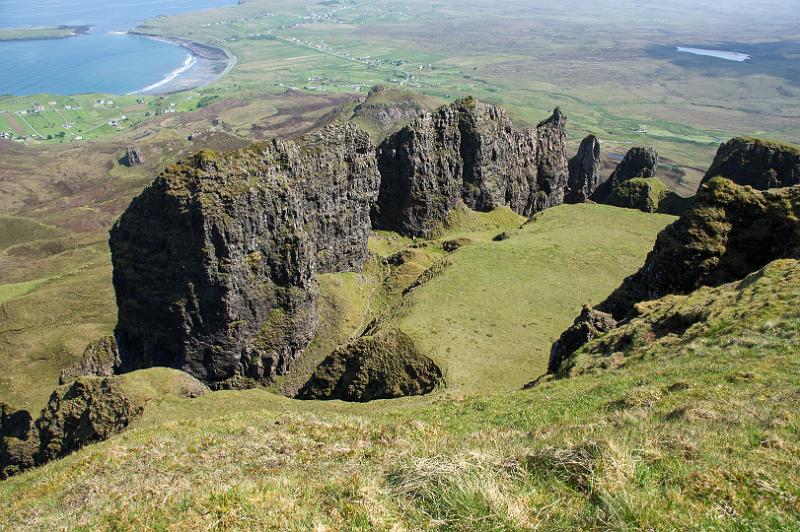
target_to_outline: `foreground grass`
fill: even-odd
[[[670,357],[665,352],[649,363],[633,363],[625,369],[547,383],[528,391],[459,398],[436,395],[426,398],[359,405],[296,402],[260,390],[214,393],[195,400],[162,399],[149,405],[144,420],[121,436],[0,484],[0,522],[9,530],[69,528],[130,529],[380,529],[507,530],[540,528],[685,529],[796,529],[800,524],[800,451],[797,446],[799,372],[795,337],[772,333],[753,320],[749,338],[758,340],[757,347],[728,348],[724,336],[714,345],[703,345],[691,356]],[[797,329],[797,315],[781,319],[780,330]]]
[[[632,350],[611,364],[581,363],[583,373],[572,378],[545,382],[529,390],[508,390],[515,380],[529,380],[539,373],[535,359],[497,351],[495,362],[479,349],[465,349],[461,364],[495,386],[491,389],[477,377],[475,387],[458,385],[455,356],[448,374],[452,387],[424,397],[359,404],[296,401],[262,390],[211,393],[193,400],[179,398],[183,386],[172,373],[159,370],[126,376],[128,386],[148,401],[144,417],[123,434],[0,484],[0,529],[212,530],[217,529],[331,530],[728,529],[796,529],[800,524],[800,370],[797,347],[800,336],[800,265],[784,260],[762,274],[742,283],[648,305],[654,321],[669,311],[703,319],[679,335],[635,339]],[[514,251],[483,276],[491,278],[506,270],[520,295],[528,290],[516,268],[553,259],[557,252],[545,253],[548,234],[559,242],[569,241],[561,214],[571,209],[587,230],[617,221],[620,254],[646,222],[658,219],[637,212],[594,206],[554,209],[501,242],[490,241],[501,212],[461,221],[447,239],[470,227],[471,242],[448,256],[452,263],[445,272],[413,292],[408,307],[391,317],[402,320],[432,299],[439,298],[438,314],[451,312],[457,286],[470,287],[450,272],[482,258],[488,246]],[[392,307],[393,276],[369,269],[364,275],[324,279],[324,297],[341,320],[329,328],[341,335],[359,328],[372,300],[381,310]],[[572,282],[603,264],[588,245],[583,256],[564,252],[564,265]],[[487,330],[488,319],[514,301],[488,299],[475,330]],[[409,245],[407,240],[380,234],[371,247],[386,254]],[[445,255],[432,241],[424,251],[419,260],[438,261]],[[559,280],[544,276],[537,289]],[[436,295],[450,285],[451,299]],[[506,377],[497,369],[507,356]],[[531,272],[559,272],[529,265]],[[368,283],[371,278],[385,279],[383,286]],[[537,312],[536,300],[522,300]],[[577,243],[582,230],[572,228]]]

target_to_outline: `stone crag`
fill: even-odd
[[[144,156],[138,148],[132,147],[126,148],[126,153],[123,159],[124,164],[129,167],[143,166],[145,163]]]
[[[605,203],[614,190],[624,182],[636,178],[650,178],[655,177],[658,167],[659,158],[657,153],[654,149],[645,147],[635,147],[630,149],[608,179],[598,186],[590,199],[599,203]]]
[[[15,411],[5,405],[0,404],[0,479],[7,477],[67,455],[86,445],[104,440],[128,427],[130,423],[142,415],[143,405],[127,393],[117,378],[91,378],[81,377],[71,384],[57,388],[52,394],[47,405],[35,422],[28,411]]]
[[[704,177],[703,183],[718,176],[727,178],[740,185],[748,185],[760,190],[792,186],[800,184],[800,150],[793,147],[759,139],[743,138],[735,138],[721,145],[711,166]]]
[[[566,117],[558,110],[534,130],[516,131],[503,109],[468,98],[425,114],[384,141],[378,149],[378,163],[382,180],[377,204],[373,210],[372,219],[374,227],[396,231],[408,236],[432,236],[444,226],[451,211],[461,202],[478,211],[487,211],[506,205],[516,212],[526,216],[563,202],[568,178],[568,163],[566,153]]]
[[[738,186],[729,180],[716,178],[703,185],[697,196],[694,204],[680,219],[661,232],[643,267],[630,277],[597,308],[612,315],[617,319],[623,319],[633,314],[635,304],[642,301],[657,299],[670,294],[687,294],[702,286],[714,286],[742,279],[773,260],[800,256],[800,186],[771,192],[760,192],[751,188]]]
[[[569,172],[568,191],[565,197],[565,203],[574,204],[586,202],[593,194],[602,181],[602,176],[600,175],[601,147],[597,138],[593,135],[589,135],[582,142],[575,157],[568,161]]]
[[[206,151],[169,168],[134,201],[112,229],[110,241],[119,314],[116,332],[123,372],[159,365],[181,369],[215,387],[239,387],[267,381],[284,371],[311,340],[317,328],[317,285],[313,273],[359,270],[368,257],[369,209],[378,194],[379,178],[372,145],[367,134],[352,124],[335,124],[292,141],[273,140],[226,155]]]
[[[83,376],[109,376],[114,375],[121,365],[121,361],[118,349],[114,337],[104,337],[89,344],[76,362],[72,365],[61,370],[59,381],[60,385],[66,384],[78,377]]]
[[[660,212],[660,208],[663,202],[672,194],[665,184],[655,177],[649,178],[634,178],[624,181],[614,189],[605,201],[606,204],[623,208],[635,209],[649,213]]]

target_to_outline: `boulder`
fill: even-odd
[[[131,167],[139,166],[143,166],[145,162],[142,154],[140,150],[134,147],[126,147],[126,154],[123,161],[126,166]]]
[[[505,111],[497,107],[467,98],[425,114],[383,142],[378,149],[378,164],[381,175],[381,186],[377,204],[372,213],[373,226],[380,229],[393,230],[405,235],[428,237],[435,235],[446,224],[449,214],[462,202],[469,208],[480,211],[489,211],[504,205],[525,216],[563,202],[568,175],[566,152],[566,118],[558,109],[534,130],[516,131]]]
[[[646,147],[635,147],[630,150],[612,173],[610,177],[597,188],[594,192],[591,199],[599,203],[605,203],[607,199],[611,194],[621,183],[634,178],[648,178],[655,177],[658,166],[658,154],[654,149]]]
[[[442,380],[442,372],[430,358],[418,352],[412,339],[397,329],[359,338],[349,345],[336,350],[319,365],[310,379],[298,392],[298,399],[341,400],[355,402],[365,402],[380,399],[389,399],[430,393]]]
[[[720,146],[712,164],[703,179],[704,183],[718,176],[727,178],[740,185],[748,185],[760,190],[792,186],[800,184],[800,149],[793,147],[769,141],[749,138],[734,138]]]
[[[109,376],[114,375],[116,371],[121,366],[121,361],[114,337],[109,336],[94,341],[89,344],[77,361],[70,366],[61,370],[59,381],[60,385],[66,384],[78,377],[83,376]]]
[[[360,271],[368,256],[369,210],[377,195],[380,180],[369,136],[352,123],[337,123],[292,141],[275,140],[223,155],[205,151],[168,168],[133,202],[112,229],[110,239],[118,313],[117,337],[122,373],[156,365],[181,369],[215,388],[238,387],[268,382],[277,374],[285,373],[293,360],[309,344],[318,324],[316,272]]]
[[[600,173],[601,149],[598,139],[593,135],[589,135],[582,142],[575,157],[569,160],[569,173],[568,190],[565,197],[565,203],[572,204],[583,203],[590,199],[602,180]]]

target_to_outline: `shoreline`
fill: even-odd
[[[143,88],[133,91],[128,94],[166,95],[204,87],[217,81],[229,73],[237,63],[237,57],[230,53],[227,49],[177,37],[150,34],[134,31],[127,31],[127,35],[138,36],[161,42],[173,44],[183,48],[190,54],[181,66],[166,74],[162,79]]]

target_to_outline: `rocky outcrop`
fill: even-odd
[[[181,369],[215,387],[239,387],[267,381],[283,372],[312,339],[318,323],[316,272],[360,270],[368,257],[369,209],[377,195],[379,180],[373,147],[367,134],[352,124],[335,124],[292,141],[275,140],[223,155],[206,151],[169,168],[133,202],[112,229],[110,242],[119,315],[116,332],[123,372],[157,365]]]
[[[589,135],[582,142],[575,157],[569,160],[569,173],[568,190],[565,196],[565,203],[572,204],[583,203],[590,199],[594,192],[601,183],[602,179],[600,172],[601,147],[597,138],[593,135]]]
[[[800,257],[800,186],[761,193],[749,187],[741,187],[726,179],[715,178],[701,187],[693,205],[682,217],[659,234],[654,248],[647,257],[645,264],[637,273],[630,277],[606,300],[596,307],[620,320],[634,314],[634,304],[643,301],[657,299],[669,294],[687,294],[702,286],[714,286],[742,279],[775,259]]]
[[[375,228],[394,230],[409,236],[432,236],[444,226],[451,211],[461,202],[474,210],[487,211],[506,205],[519,214],[528,215],[563,202],[568,176],[566,149],[565,116],[558,110],[534,130],[516,131],[503,109],[467,98],[425,114],[383,142],[378,150],[378,163],[382,179],[379,197],[372,216]]]
[[[562,364],[566,360],[577,350],[586,343],[618,326],[616,320],[610,315],[585,306],[573,325],[562,334],[558,341],[554,343],[551,349],[548,365],[548,373],[553,374],[558,372]]]
[[[36,457],[39,447],[38,435],[34,429],[33,420],[29,412],[22,410],[15,410],[5,404],[0,403],[0,480],[36,466]]]
[[[703,183],[718,176],[727,178],[740,185],[748,185],[760,190],[792,186],[800,184],[800,150],[793,147],[763,140],[748,138],[735,138],[721,145],[711,166],[704,177]]]
[[[605,203],[614,190],[621,184],[626,181],[635,178],[648,178],[655,177],[658,166],[658,154],[654,149],[645,147],[633,147],[625,156],[608,179],[599,186],[595,191],[592,197],[593,200],[599,203]]]
[[[35,423],[28,411],[13,411],[4,405],[0,405],[0,478],[4,478],[69,454],[88,444],[102,441],[123,430],[143,413],[143,406],[130,395],[116,378],[88,378],[82,377],[70,385],[57,388],[51,396],[47,405]]]
[[[606,204],[623,208],[634,209],[649,213],[653,213],[659,211],[661,205],[671,193],[667,186],[656,177],[650,178],[634,178],[623,182],[615,188],[605,202]]]
[[[145,162],[143,155],[140,150],[134,147],[126,147],[126,154],[123,160],[125,165],[129,167],[143,166]]]
[[[710,350],[727,351],[733,345],[741,346],[742,338],[749,338],[743,349],[752,349],[754,356],[770,345],[786,345],[778,331],[795,331],[800,312],[800,262],[793,260],[776,260],[739,281],[715,287],[702,287],[687,295],[672,295],[638,304],[636,316],[605,333],[587,339],[581,347],[548,370],[556,379],[601,371],[612,370],[629,364],[636,360],[646,360],[648,364],[654,364],[654,359],[689,355],[693,356]]]
[[[122,431],[134,420],[141,416],[144,407],[132,399],[114,378],[93,379],[89,378],[80,378],[71,385],[59,388],[54,391],[36,424],[39,433],[40,449],[37,458],[39,464],[62,457],[88,444],[102,441]]]
[[[114,337],[104,337],[89,344],[76,362],[60,371],[59,385],[67,384],[79,376],[113,376],[122,364]]]
[[[318,399],[325,400],[336,399],[354,402],[365,402],[380,399],[389,399],[430,393],[442,380],[442,372],[430,358],[418,352],[412,339],[397,329],[359,338],[349,345],[336,350],[320,364],[310,379],[298,393],[298,399]]]

